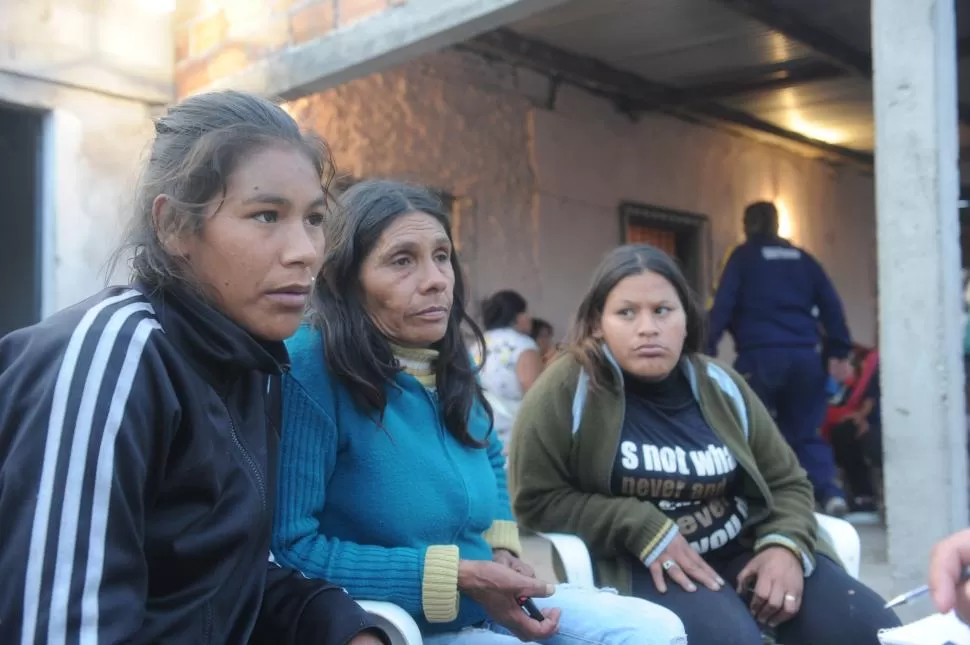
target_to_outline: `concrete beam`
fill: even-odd
[[[232,88],[290,100],[326,89],[408,61],[550,8],[563,4],[565,0],[408,0],[407,3],[261,60],[241,72],[216,81],[203,90]]]
[[[925,581],[929,553],[934,541],[968,524],[967,420],[965,414],[960,255],[956,47],[954,0],[872,0],[878,264],[885,491],[888,515],[888,551],[896,592]]]

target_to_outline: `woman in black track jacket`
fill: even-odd
[[[332,173],[326,147],[303,136],[295,122],[274,104],[246,94],[227,92],[196,96],[176,106],[156,123],[156,135],[142,180],[129,240],[134,253],[132,285],[107,291],[0,340],[0,568],[0,631],[3,643],[104,645],[118,643],[359,645],[389,642],[342,589],[275,565],[269,550],[278,439],[267,403],[267,382],[289,363],[282,341],[297,329],[325,247],[321,225],[329,204],[325,185]]]

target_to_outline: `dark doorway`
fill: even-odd
[[[689,282],[697,293],[704,293],[706,289],[704,269],[706,217],[700,215],[667,209],[636,203],[624,202],[620,206],[621,239],[623,243],[647,243],[658,247],[677,259]]]
[[[37,322],[41,318],[42,298],[42,265],[40,199],[41,173],[41,145],[44,113],[0,105],[0,231],[0,333],[0,337],[14,330]]]

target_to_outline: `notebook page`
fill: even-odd
[[[970,628],[962,622],[952,613],[946,614],[937,614],[895,629],[883,630],[879,633],[879,641],[884,645],[970,645]]]

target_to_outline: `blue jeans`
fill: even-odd
[[[892,610],[884,608],[884,601],[878,594],[850,576],[835,562],[822,555],[817,555],[815,572],[804,580],[801,606],[797,615],[776,629],[776,641],[788,645],[878,645],[878,630],[899,626],[899,619]],[[738,555],[724,559],[708,556],[707,561],[729,584],[716,593],[700,585],[695,592],[688,592],[678,585],[670,582],[666,593],[659,593],[648,576],[636,579],[633,591],[636,595],[659,603],[677,613],[686,625],[690,645],[762,645],[761,629],[750,613],[748,595],[743,598],[733,589],[738,575],[753,556],[753,552],[742,552]]]
[[[637,598],[621,596],[611,590],[598,590],[569,585],[558,585],[553,597],[534,600],[539,609],[561,608],[560,628],[556,635],[543,642],[548,645],[686,645],[687,641],[683,623],[674,613],[656,604]],[[424,637],[424,645],[515,645],[522,642],[499,624],[489,623],[457,632]]]

